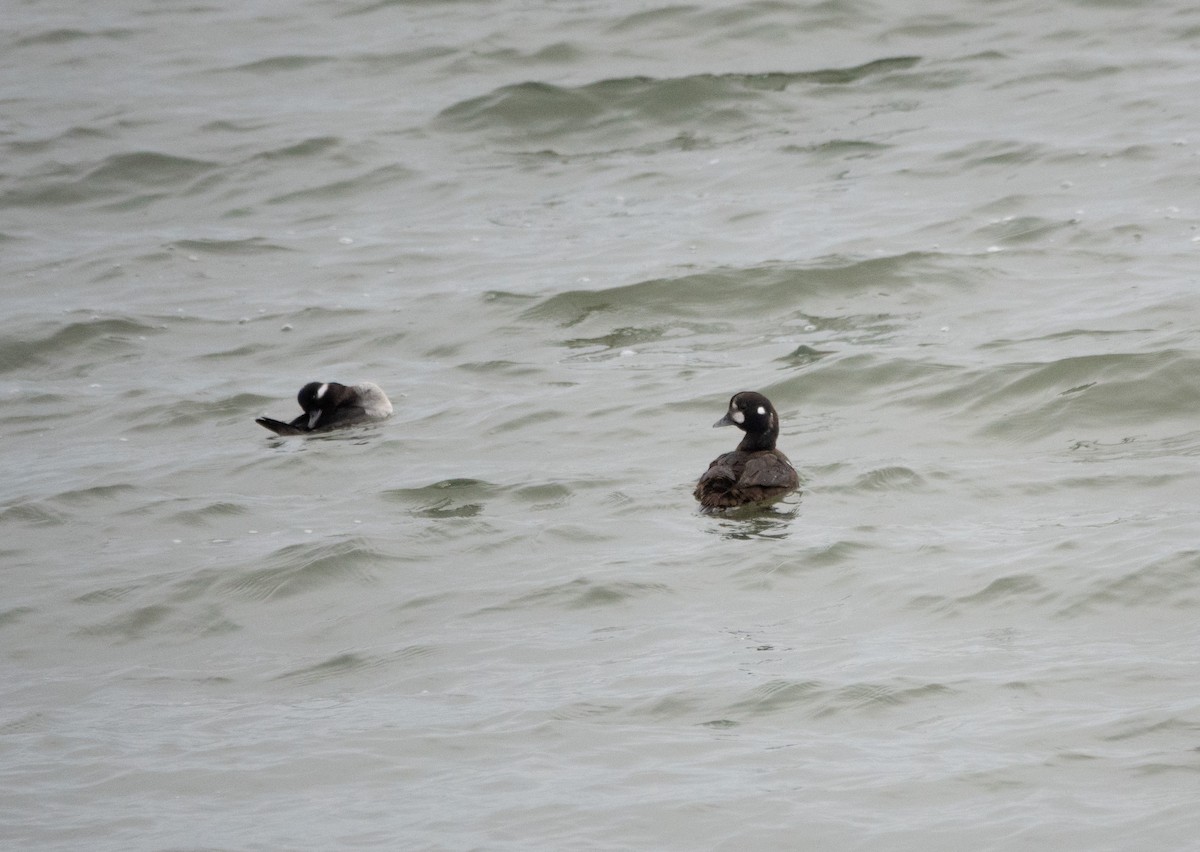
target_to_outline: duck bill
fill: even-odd
[[[731,419],[729,412],[725,416],[713,424],[713,428],[738,425]]]
[[[319,409],[313,411],[309,414],[308,427],[311,430],[315,428],[323,412]]]

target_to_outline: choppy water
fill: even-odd
[[[1200,10],[1189,3],[731,3],[364,2],[158,4],[129,0],[87,8],[11,2],[3,42],[0,208],[3,602],[0,606],[0,839],[13,848],[868,849],[1190,848],[1200,827],[1193,803],[1200,764],[1200,330],[1197,79],[1200,74]],[[764,390],[783,413],[782,447],[803,472],[803,495],[767,514],[719,519],[695,511],[690,484],[736,436],[708,428],[739,389]],[[387,425],[306,441],[272,439],[252,418],[295,414],[295,390],[308,380],[378,381],[398,407]]]

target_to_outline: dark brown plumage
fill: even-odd
[[[732,397],[726,415],[713,426],[736,425],[746,433],[734,451],[721,455],[712,462],[695,487],[694,496],[706,509],[722,509],[774,502],[799,488],[799,476],[786,456],[775,447],[779,431],[778,415],[768,398],[756,392],[740,392]]]

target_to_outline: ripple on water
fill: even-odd
[[[373,581],[379,558],[378,552],[359,537],[337,541],[320,541],[286,546],[267,556],[262,566],[241,571],[235,576],[223,581],[222,586],[235,595],[255,600],[268,600],[301,594],[325,587],[349,582],[359,584]]]
[[[599,582],[580,577],[568,582],[545,586],[515,597],[504,603],[493,605],[480,609],[477,614],[529,609],[535,607],[547,607],[553,609],[574,610],[618,605],[634,600],[671,592],[670,586],[660,583],[643,583],[628,581]]]
[[[383,492],[381,496],[386,501],[400,503],[408,507],[411,514],[417,517],[438,518],[471,518],[481,514],[489,501],[501,493],[501,488],[486,481],[467,478],[457,478],[438,481],[426,486],[411,488],[391,489]]]
[[[61,525],[68,522],[69,516],[53,509],[40,502],[27,502],[12,505],[0,511],[0,524],[16,523],[33,527]]]
[[[201,400],[170,398],[135,407],[127,404],[125,411],[128,431],[132,433],[154,432],[184,428],[195,428],[196,424],[206,423],[249,422],[257,414],[264,413],[271,406],[280,404],[278,400],[255,394],[240,393],[231,395]],[[262,437],[270,434],[263,430]]]
[[[156,636],[177,640],[198,636],[221,635],[239,630],[240,626],[229,619],[220,607],[211,604],[198,606],[168,589],[164,595],[172,601],[145,603],[145,597],[156,593],[143,583],[97,590],[75,599],[77,604],[92,607],[103,607],[117,612],[76,630],[76,635],[84,638],[101,637],[126,642],[133,642]]]
[[[940,697],[953,692],[949,687],[936,683],[911,685],[906,683],[898,684],[858,683],[838,686],[815,680],[783,680],[777,679],[760,685],[748,691],[744,697],[730,705],[722,718],[731,719],[755,719],[779,714],[800,712],[811,719],[846,714],[870,714],[898,706],[915,703],[933,697]]]
[[[792,523],[799,515],[802,494],[798,492],[783,500],[769,505],[752,505],[717,511],[697,510],[714,520],[712,526],[706,528],[707,532],[718,535],[722,540],[782,540],[789,537]]]
[[[88,319],[71,321],[66,324],[56,323],[30,338],[0,340],[0,373],[31,370],[36,367],[66,363],[92,363],[97,360],[110,359],[140,351],[146,338],[161,333],[165,327],[126,318],[103,318],[90,315]]]
[[[103,201],[128,205],[163,196],[186,193],[200,178],[217,170],[217,163],[147,151],[114,154],[100,161],[69,165],[57,163],[16,182],[12,188],[0,194],[0,204],[12,206],[62,206]]]
[[[122,40],[136,34],[138,30],[129,28],[109,27],[88,30],[76,28],[59,27],[35,32],[17,39],[12,43],[16,47],[26,47],[44,45],[58,46],[78,41],[99,40]]]
[[[983,422],[978,428],[983,436],[1011,439],[1041,436],[1069,430],[1076,433],[1115,428],[1138,430],[1148,423],[1169,417],[1190,418],[1200,407],[1200,357],[1173,349],[1146,353],[1112,353],[1066,357],[1042,363],[998,365],[984,372],[974,371],[962,374],[949,385],[922,399],[925,406],[941,405]]]
[[[965,615],[976,609],[988,612],[999,611],[1007,607],[1028,608],[1042,606],[1057,598],[1057,594],[1046,587],[1042,580],[1032,574],[1015,574],[994,579],[978,591],[955,597],[928,594],[916,596],[909,603],[910,608],[930,611],[948,615]]]
[[[250,509],[244,505],[227,501],[215,501],[197,508],[186,509],[175,513],[167,518],[168,521],[175,522],[194,527],[206,527],[230,517],[244,516],[250,513]]]
[[[54,501],[71,506],[87,506],[99,503],[107,505],[117,498],[131,496],[139,492],[137,487],[124,483],[69,490],[55,496]]]
[[[809,325],[824,322],[832,329],[860,329],[860,324],[842,314],[823,319],[815,314],[815,303],[863,293],[906,289],[948,273],[931,262],[936,256],[913,252],[888,257],[867,259],[830,257],[808,265],[772,264],[755,267],[718,269],[677,277],[652,279],[618,287],[573,290],[555,294],[522,311],[518,319],[576,330],[578,340],[653,328],[659,322],[666,328],[686,328],[688,323],[698,323],[701,329],[723,329],[736,322],[777,325],[781,319]],[[723,317],[721,323],[713,324],[713,316]]]
[[[1184,550],[1139,566],[1115,576],[1099,577],[1088,582],[1060,612],[1066,616],[1076,616],[1107,609],[1126,609],[1146,607],[1163,607],[1192,612],[1200,607],[1200,551]]]
[[[411,171],[399,165],[391,164],[367,170],[355,176],[326,182],[320,185],[283,193],[268,199],[271,204],[290,204],[309,201],[332,202],[356,198],[368,191],[376,191],[380,188],[409,181],[414,176]]]
[[[1050,219],[1034,216],[1022,216],[1018,217],[1006,217],[998,222],[991,223],[976,230],[974,234],[981,242],[991,245],[1003,244],[1008,245],[1040,242],[1052,237],[1057,232],[1075,227],[1078,223],[1073,219]]]
[[[850,490],[863,491],[876,491],[919,490],[925,487],[926,481],[920,474],[910,468],[902,466],[888,466],[870,471],[857,477],[850,487]]]
[[[662,127],[704,115],[710,127],[715,116],[740,128],[753,121],[748,117],[756,110],[779,111],[775,97],[791,88],[848,85],[913,67],[920,59],[911,56],[880,59],[854,67],[793,72],[703,74],[665,78],[631,77],[602,80],[574,88],[539,82],[528,82],[500,87],[487,94],[454,104],[437,115],[437,128],[468,133],[492,133],[513,141],[544,143],[580,137],[592,141],[606,133],[624,138],[646,127],[657,133]],[[627,138],[617,144],[630,144]]]
[[[547,510],[567,506],[574,494],[573,489],[564,483],[558,482],[547,482],[514,487],[511,491],[512,496],[521,502],[527,504],[531,510]]]
[[[33,615],[36,611],[34,608],[26,606],[18,606],[7,609],[0,610],[0,629],[20,623],[28,616]]]
[[[276,56],[233,67],[229,70],[233,72],[249,72],[257,75],[275,72],[291,72],[338,61],[334,57],[321,55],[307,55],[294,54]]]
[[[347,652],[339,653],[317,663],[287,671],[277,676],[276,680],[284,680],[304,684],[320,683],[348,675],[352,675],[382,669],[386,669],[398,663],[429,657],[437,652],[435,647],[427,645],[411,645],[389,653],[371,654]]]
[[[198,254],[239,257],[254,256],[292,251],[289,248],[266,240],[260,237],[247,237],[235,239],[223,239],[215,238],[178,240],[168,244],[167,248],[190,254]]]
[[[414,516],[434,518],[467,518],[481,515],[490,501],[503,497],[510,498],[523,507],[537,511],[551,510],[568,504],[576,493],[569,483],[561,482],[545,482],[500,486],[481,480],[462,478],[440,481],[426,486],[388,490],[383,493],[385,499],[406,504]]]

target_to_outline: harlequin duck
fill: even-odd
[[[298,435],[357,425],[387,418],[393,413],[392,405],[381,388],[369,381],[348,386],[334,382],[324,383],[310,382],[300,390],[297,399],[304,413],[289,423],[266,417],[257,418],[255,422],[280,435]]]
[[[770,401],[762,394],[744,391],[736,394],[730,400],[727,413],[714,427],[735,425],[746,433],[735,450],[720,456],[712,462],[695,487],[694,496],[706,509],[725,509],[776,501],[800,487],[798,475],[785,454],[775,448],[779,430],[779,416]]]

